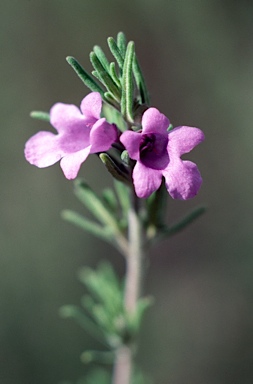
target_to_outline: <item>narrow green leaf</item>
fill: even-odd
[[[123,58],[122,53],[117,45],[115,41],[112,37],[109,37],[107,40],[109,48],[112,54],[115,58],[120,69],[122,69],[124,64],[124,56]]]
[[[92,298],[94,297],[98,303],[102,304],[106,312],[111,319],[113,323],[113,319],[121,314],[123,310],[123,292],[118,279],[112,267],[108,262],[100,264],[96,271],[88,267],[82,268],[79,274],[80,281],[87,287],[91,295],[83,297],[82,301],[82,305],[93,315],[93,309],[96,305]]]
[[[106,119],[108,122],[112,124],[112,123],[116,124],[116,125],[121,132],[125,132],[123,131],[127,130],[127,125],[120,112],[113,106],[106,103],[104,103],[102,109],[102,115],[107,118]],[[107,94],[109,93],[105,93],[105,98],[107,98]],[[108,94],[108,96],[110,101],[111,104],[111,99]]]
[[[92,71],[92,75],[97,79],[100,81],[101,81],[101,79],[97,72],[98,71],[93,70],[95,71]],[[103,83],[102,83],[103,85],[105,84]]]
[[[116,66],[114,62],[111,62],[110,64],[109,71],[113,80],[118,87],[119,88],[121,88],[121,84],[116,71]]]
[[[50,117],[49,113],[40,111],[33,111],[30,113],[30,117],[41,120],[43,121],[50,122]]]
[[[98,224],[87,219],[81,215],[73,211],[69,210],[63,210],[62,215],[63,219],[90,233],[95,236],[101,239],[110,243],[112,243],[112,237],[113,235],[111,230],[107,227],[103,227]]]
[[[119,101],[115,99],[114,95],[113,94],[109,92],[105,92],[104,97],[105,97],[105,101],[110,105],[111,105],[115,108],[117,108],[119,104]]]
[[[94,338],[103,344],[107,346],[108,346],[103,334],[102,334],[101,330],[89,317],[84,314],[82,310],[78,307],[73,305],[64,305],[59,309],[59,313],[61,317],[66,318],[72,318]]]
[[[97,46],[94,46],[93,50],[99,60],[107,72],[109,72],[109,68],[110,66],[109,62],[106,57],[103,51],[100,46],[95,45]]]
[[[153,297],[146,297],[138,299],[137,308],[135,315],[131,318],[130,316],[129,321],[130,330],[131,330],[134,332],[138,332],[139,328],[140,329],[142,321],[144,314],[148,308],[150,308],[151,305],[153,305],[154,301]],[[128,316],[128,314],[125,315]]]
[[[175,234],[182,230],[192,223],[198,218],[206,211],[206,207],[202,206],[196,208],[184,218],[177,223],[173,225],[170,227],[166,227],[160,230],[155,241],[163,239]]]
[[[83,82],[91,91],[98,92],[101,94],[102,98],[104,97],[104,91],[94,80],[84,69],[78,62],[76,59],[70,56],[69,55],[66,59],[67,61],[71,66]]]
[[[75,193],[78,198],[95,217],[103,224],[110,227],[113,230],[118,230],[117,222],[113,215],[110,212],[104,205],[102,201],[88,185],[85,181],[81,180],[76,180],[74,184],[75,188]]]
[[[116,199],[115,193],[111,188],[107,188],[103,190],[102,195],[103,200],[106,205],[111,212],[114,216],[117,214],[118,204],[117,197]]]
[[[103,66],[94,51],[93,53],[93,50],[90,54],[90,60],[101,81],[107,89],[108,91],[112,93],[117,100],[120,101],[120,92],[117,86],[110,75]]]
[[[105,333],[114,333],[114,328],[112,320],[110,314],[106,311],[104,306],[100,304],[98,304],[93,307],[93,315],[94,319],[99,326],[101,326]]]
[[[124,33],[123,32],[119,32],[117,36],[117,45],[123,58],[124,59],[126,51],[127,42],[126,41],[126,37]]]
[[[116,191],[119,201],[122,211],[122,216],[127,223],[127,220],[130,207],[130,201],[129,192],[129,188],[125,187],[127,186],[121,182],[114,180],[114,187]]]
[[[106,167],[107,169],[115,179],[120,181],[126,184],[131,184],[131,179],[129,174],[126,168],[123,168],[123,166],[119,164],[118,164],[106,153],[101,153],[99,156],[101,160]]]
[[[165,223],[166,212],[166,208],[167,196],[168,194],[164,184],[164,179],[159,189],[154,193],[147,199],[147,234],[148,238],[154,237],[159,229],[160,228],[164,227]]]
[[[85,182],[80,180],[76,180],[74,184],[75,186],[75,193],[78,198],[86,207],[101,223],[105,225],[106,229],[108,226],[113,235],[112,240],[113,244],[124,256],[128,254],[128,243],[126,238],[122,232],[120,225],[117,219],[111,213],[103,203],[103,202],[91,189]]]
[[[141,70],[140,66],[138,62],[136,54],[134,55],[133,64],[133,70],[134,76],[136,83],[138,89],[141,97],[141,103],[144,104],[149,105],[150,101],[148,92],[144,77]]]
[[[132,41],[128,43],[126,53],[123,69],[122,80],[122,88],[121,107],[121,111],[122,115],[126,117],[126,118],[130,123],[134,123],[133,114],[134,89],[133,84],[133,69],[134,47],[134,42]]]

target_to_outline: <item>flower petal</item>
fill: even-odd
[[[140,156],[140,150],[139,152],[140,145],[142,138],[142,134],[140,133],[135,132],[131,131],[126,131],[122,133],[120,137],[120,140],[125,147],[128,152],[130,158],[134,160],[139,160]]]
[[[170,124],[170,122],[168,118],[157,110],[156,108],[148,108],[144,113],[142,119],[142,125],[143,129],[142,132],[146,134],[149,133],[158,133],[167,136],[168,134],[167,130]]]
[[[101,118],[100,117],[102,106],[102,99],[101,95],[97,92],[92,92],[89,94],[82,100],[80,108],[84,116],[88,118],[92,118],[97,120]]]
[[[27,161],[31,164],[35,165],[40,168],[47,167],[54,164],[62,158],[63,152],[59,144],[59,140],[58,136],[50,132],[42,131],[36,134],[30,138],[27,142],[25,146],[25,157]]]
[[[75,105],[60,103],[56,103],[50,110],[50,122],[56,129],[59,133],[63,133],[68,132],[72,134],[76,131],[89,127],[97,120],[93,119],[91,121],[88,117],[88,119],[82,115],[80,110]]]
[[[173,152],[178,154],[180,156],[185,153],[187,153],[191,151],[194,147],[201,143],[204,139],[204,133],[199,129],[194,127],[184,126],[179,126],[168,132],[169,136],[168,149],[169,153]]]
[[[89,155],[91,146],[89,146],[80,151],[70,154],[67,155],[63,157],[60,163],[60,165],[66,178],[68,179],[72,179],[76,178],[82,163],[85,161],[88,156]]]
[[[111,124],[108,123],[105,118],[100,118],[94,125],[91,130],[90,135],[91,153],[101,152],[107,150],[111,147],[112,143],[116,141],[117,139],[117,130],[115,125]]]
[[[139,162],[137,162],[134,168],[133,173],[133,179],[136,195],[140,198],[146,198],[149,196],[160,187],[162,179],[162,173],[161,171],[157,171],[146,167],[146,166]]]
[[[198,192],[200,188],[202,183],[202,179],[199,171],[197,167],[193,162],[189,161],[183,161],[180,159],[177,160],[173,159],[162,173],[165,178],[165,184],[167,189],[171,196],[175,199],[186,200],[194,197]]]

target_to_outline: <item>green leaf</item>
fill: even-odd
[[[112,231],[119,230],[116,219],[111,213],[104,205],[102,201],[88,185],[84,180],[77,179],[74,184],[75,188],[75,193],[78,198],[95,217],[103,224],[110,227]]]
[[[113,316],[117,315],[122,309],[123,295],[122,288],[118,279],[111,265],[107,261],[99,264],[97,271],[87,267],[82,268],[79,273],[79,278],[82,283],[88,288],[92,296],[106,308],[106,312]],[[86,301],[84,304],[89,306],[92,302]]]
[[[84,69],[78,62],[74,57],[68,56],[66,59],[67,61],[71,66],[83,82],[91,91],[98,92],[101,94],[102,98],[104,98],[104,91],[94,80]]]
[[[125,116],[129,123],[134,123],[133,114],[134,89],[133,82],[133,70],[134,48],[134,42],[132,41],[128,43],[126,53],[123,69],[122,80],[122,87],[121,108],[121,112],[123,116]]]
[[[137,57],[138,56],[134,55],[133,62],[133,70],[134,76],[136,83],[138,89],[141,97],[141,103],[144,104],[149,105],[150,101],[148,92],[144,77],[141,70],[140,66],[138,62]]]
[[[129,317],[129,314],[126,314],[126,317],[128,317],[130,331],[136,333],[140,330],[141,325],[144,314],[149,307],[154,303],[154,299],[151,297],[143,297],[145,298],[141,298],[138,300],[136,314],[135,312],[134,316]]]
[[[158,190],[151,195],[146,201],[147,201],[147,237],[150,238],[154,237],[159,229],[160,228],[164,227],[165,223],[166,213],[166,208],[167,196],[168,194],[163,180],[162,184],[161,185]]]
[[[120,97],[121,93],[119,89],[113,80],[111,76],[103,66],[100,61],[96,54],[92,51],[90,54],[90,60],[100,80],[110,93],[112,93],[116,100],[120,101]]]
[[[130,201],[129,192],[129,188],[127,188],[125,184],[116,180],[114,180],[114,187],[117,194],[118,199],[121,207],[122,213],[122,217],[125,223],[129,222],[128,221],[128,215],[130,207]]]
[[[108,346],[105,339],[103,334],[98,326],[88,317],[87,317],[79,307],[72,305],[63,305],[59,310],[59,315],[63,318],[71,318],[73,319],[93,337],[100,342],[105,345]]]
[[[116,67],[114,62],[111,62],[110,64],[109,71],[112,78],[115,83],[118,87],[119,88],[121,88],[121,84],[118,76],[116,71]]]
[[[106,57],[103,51],[100,47],[96,45],[97,46],[94,46],[93,50],[100,62],[107,72],[109,72],[110,66],[109,62]]]
[[[126,322],[124,321],[123,296],[123,289],[115,273],[110,264],[106,262],[107,263],[101,263],[96,270],[86,267],[81,270],[79,274],[79,277],[82,283],[84,283],[90,293],[82,298],[82,306],[90,313],[96,324],[98,324],[103,331],[108,342],[112,346],[118,345],[120,343],[122,330],[126,328]]]
[[[155,237],[155,241],[163,239],[175,234],[182,230],[192,223],[202,215],[206,211],[206,207],[202,206],[196,208],[184,218],[182,219],[177,223],[169,227],[166,227],[160,230],[156,238]]]
[[[112,54],[115,58],[120,69],[122,69],[124,64],[124,56],[123,56],[121,51],[117,45],[115,41],[112,37],[109,37],[107,40],[109,48]]]
[[[110,92],[105,92],[104,97],[106,102],[111,105],[115,108],[118,108],[119,103],[118,100],[115,99],[114,95]],[[104,105],[106,105],[105,103]]]
[[[117,36],[117,45],[123,58],[123,60],[125,56],[127,43],[126,42],[126,37],[124,33],[123,32],[119,32]]]
[[[112,106],[108,104],[104,103],[102,109],[102,114],[106,119],[109,123],[113,124],[114,123],[121,132],[123,132],[128,129],[126,123],[121,114],[117,109]],[[107,94],[109,93],[105,93],[105,98],[107,98]],[[111,101],[111,97],[109,100]]]
[[[104,204],[102,200],[95,194],[85,181],[77,179],[74,184],[75,188],[75,193],[78,198],[94,216],[106,227],[109,233],[109,228],[112,234],[113,232],[112,241],[113,243],[122,254],[125,255],[128,253],[128,244],[127,240],[121,230],[120,225],[117,219]]]
[[[111,188],[107,188],[103,190],[102,195],[103,200],[105,204],[112,214],[114,214],[114,216],[117,216],[118,206],[118,202],[116,196],[114,192]]]
[[[131,179],[128,170],[120,164],[118,164],[106,153],[101,153],[99,156],[101,160],[106,167],[107,169],[115,179],[120,181],[124,183],[130,185],[131,183]]]
[[[98,79],[100,82],[101,80],[97,72],[98,71],[93,70],[92,73],[93,76],[97,78],[95,79]]]
[[[81,215],[73,211],[69,210],[64,210],[62,213],[62,218],[67,221],[86,231],[99,238],[112,244],[113,234],[109,227],[103,227],[98,224],[87,219]]]
[[[50,117],[49,113],[40,111],[33,111],[30,113],[30,117],[41,120],[43,121],[50,122]]]

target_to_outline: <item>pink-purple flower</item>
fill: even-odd
[[[117,139],[117,130],[116,126],[107,122],[105,118],[100,118],[102,106],[102,99],[100,94],[96,92],[92,92],[85,97],[81,103],[80,110],[74,105],[58,103],[53,106],[50,111],[50,123],[57,130],[57,135],[48,131],[42,131],[37,133],[28,140],[25,147],[25,156],[28,162],[40,168],[51,166],[60,160],[60,165],[67,179],[74,179],[77,175],[81,165],[85,161],[89,154],[101,152],[108,150]]]
[[[144,112],[142,119],[142,130],[138,132],[127,130],[121,135],[120,140],[128,152],[130,158],[136,161],[132,174],[135,191],[138,197],[142,198],[146,198],[159,188],[164,176],[166,187],[172,198],[185,200],[193,197],[197,194],[202,183],[202,179],[199,171],[197,167],[193,162],[181,159],[181,155],[190,152],[193,148],[204,140],[204,134],[200,129],[186,126],[180,126],[168,131],[168,128],[170,123],[166,116],[161,113],[155,108],[150,108]]]

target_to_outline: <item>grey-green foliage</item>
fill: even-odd
[[[103,330],[105,337],[111,346],[121,342],[121,338],[127,326],[124,317],[124,310],[123,287],[109,263],[101,263],[96,270],[86,267],[81,270],[79,274],[80,281],[85,285],[88,290],[89,294],[84,296],[82,299],[82,305],[92,318],[99,328]]]
[[[152,244],[162,240],[171,236],[179,232],[187,227],[197,219],[204,213],[206,212],[206,207],[204,206],[200,206],[195,208],[189,213],[187,215],[177,222],[169,226],[167,225],[163,225],[156,233],[152,233],[149,240],[150,240],[149,244],[151,245]]]
[[[86,288],[87,292],[81,299],[81,307],[69,305],[63,306],[60,310],[61,316],[67,318],[73,318],[93,336],[107,346],[108,350],[113,350],[117,348],[121,345],[129,342],[134,338],[140,327],[143,316],[146,310],[152,303],[151,298],[140,298],[137,304],[137,309],[134,315],[131,315],[125,311],[124,302],[124,281],[119,279],[112,267],[108,262],[101,262],[95,270],[88,267],[82,268],[79,273],[79,278]],[[110,360],[110,356],[92,351],[86,351],[83,355],[83,360],[87,361],[94,359],[101,359]]]
[[[128,124],[134,123],[134,113],[137,104],[149,104],[149,99],[147,89],[141,69],[135,52],[134,43],[131,41],[127,43],[125,35],[121,32],[119,32],[116,40],[110,36],[107,41],[110,51],[116,62],[108,60],[102,48],[96,45],[90,55],[90,60],[94,69],[91,75],[84,69],[74,57],[67,57],[67,61],[71,66],[83,82],[90,90],[99,92],[104,100],[112,107],[119,111]],[[123,131],[125,130],[125,124],[119,124],[118,128]]]
[[[89,219],[79,213],[69,210],[65,210],[61,213],[63,218],[71,223],[116,247],[123,255],[127,255],[128,246],[127,229],[128,231],[129,195],[129,189],[126,184],[127,180],[127,174],[122,171],[106,152],[100,155],[106,167],[114,176],[114,189],[106,188],[99,197],[88,185],[84,180],[75,180],[75,193],[80,202],[93,214],[94,219]],[[146,247],[150,246],[155,243],[171,236],[184,229],[202,215],[207,209],[203,206],[197,207],[192,211],[176,223],[169,225],[166,224],[166,204],[167,192],[163,182],[160,188],[145,201],[145,208],[142,218],[146,236]]]
[[[88,185],[84,180],[78,180],[75,181],[74,188],[75,193],[80,202],[90,211],[94,218],[95,219],[89,219],[78,213],[70,210],[66,210],[62,212],[63,218],[68,221],[101,239],[108,242],[113,245],[125,255],[127,251],[127,217],[126,204],[127,206],[128,196],[127,188],[124,184],[120,191],[124,194],[124,204],[122,200],[122,196],[119,196],[119,188],[114,190],[109,188],[102,192],[102,197],[98,196]]]
[[[50,121],[50,117],[49,113],[41,111],[32,111],[30,114],[31,117],[36,119],[48,122]]]

